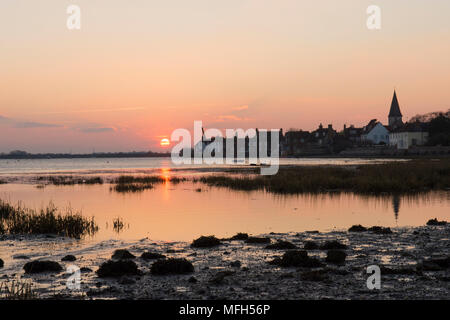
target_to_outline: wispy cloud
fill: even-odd
[[[2,116],[0,116],[0,124],[11,126],[17,128],[29,129],[30,128],[54,128],[63,127],[62,125],[46,123],[37,122],[33,121],[24,121],[10,118]]]
[[[125,107],[121,108],[102,108],[92,109],[72,110],[57,111],[33,113],[34,114],[41,114],[39,115],[48,114],[71,114],[88,113],[92,113],[113,112],[117,112],[134,111],[145,110],[148,108],[140,107]]]
[[[240,106],[232,108],[233,111],[240,111],[249,109],[249,106],[247,105],[244,105]]]
[[[116,130],[115,128],[111,127],[89,127],[85,128],[78,128],[78,130],[84,133],[100,133],[111,132],[115,132]]]

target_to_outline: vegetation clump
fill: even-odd
[[[306,251],[302,250],[291,250],[284,253],[284,255],[280,258],[276,258],[268,263],[284,267],[300,267],[311,268],[322,267],[323,265],[319,260],[315,258],[309,257]]]
[[[141,258],[145,260],[149,260],[162,259],[166,258],[166,256],[162,254],[153,252],[144,252],[141,254]]]
[[[345,261],[347,254],[344,252],[345,251],[332,249],[333,250],[328,250],[326,260],[328,262],[336,264],[343,264]]]
[[[80,212],[73,212],[69,207],[65,214],[61,214],[51,201],[48,206],[39,210],[39,211],[23,207],[21,204],[14,206],[7,202],[0,200],[0,234],[53,234],[61,236],[76,238],[80,238],[87,235],[91,235],[98,231],[98,227],[93,218],[89,219],[82,216]]]
[[[440,221],[436,219],[438,218],[433,218],[435,219],[430,219],[427,223],[427,225],[432,226],[442,226],[447,224],[447,222],[445,221]]]
[[[221,241],[217,238],[214,236],[201,236],[200,238],[196,239],[192,242],[191,247],[196,248],[208,248],[218,246],[221,244]]]
[[[135,255],[131,254],[128,250],[124,249],[118,249],[116,250],[115,250],[112,256],[112,259],[120,260],[133,259],[135,258]]]
[[[191,262],[183,258],[182,259],[178,258],[171,258],[167,259],[159,260],[153,263],[150,270],[151,274],[157,275],[180,274],[185,274],[194,272],[194,267]]]
[[[393,233],[391,229],[389,227],[373,226],[368,229],[368,231],[372,232],[376,234],[391,234]]]
[[[266,245],[266,249],[281,250],[295,249],[297,247],[292,243],[287,241],[283,241],[281,240],[267,246]]]
[[[354,225],[347,230],[350,232],[363,232],[367,231],[367,228],[362,226],[363,225]]]
[[[136,263],[130,260],[119,260],[117,261],[109,260],[103,263],[96,272],[100,278],[109,277],[120,277],[126,275],[140,275],[141,273],[136,264]]]
[[[34,261],[28,262],[24,265],[23,269],[24,269],[26,274],[32,274],[48,272],[59,272],[63,270],[63,269],[60,264],[54,261],[42,260],[38,260]]]
[[[249,237],[245,242],[249,244],[270,244],[271,240],[270,238],[266,237]]]
[[[343,244],[336,240],[331,240],[333,241],[327,241],[323,244],[320,247],[321,250],[327,250],[338,249],[336,250],[342,249],[346,249],[347,247],[347,246]]]

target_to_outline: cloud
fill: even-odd
[[[249,106],[247,105],[244,105],[240,106],[232,108],[233,111],[240,111],[249,109]]]
[[[220,115],[216,117],[215,122],[233,121],[248,121],[252,119],[240,117],[235,115]]]
[[[21,128],[25,129],[32,128],[53,128],[62,127],[61,125],[45,123],[30,121],[24,121],[10,118],[2,116],[0,116],[0,124],[3,124],[12,126],[16,128]]]
[[[100,133],[111,132],[115,132],[116,130],[115,128],[111,127],[89,127],[85,128],[78,128],[78,130],[84,133]]]

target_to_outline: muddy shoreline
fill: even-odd
[[[340,231],[329,232],[271,233],[257,236],[270,238],[271,244],[286,241],[294,245],[296,250],[304,250],[306,243],[315,243],[320,247],[308,246],[307,256],[321,262],[319,267],[301,266],[283,266],[271,264],[274,259],[282,257],[287,250],[267,249],[267,243],[248,243],[242,240],[222,241],[220,245],[209,248],[193,248],[188,242],[155,242],[147,238],[134,241],[107,240],[95,243],[45,236],[32,237],[18,236],[3,236],[0,240],[0,257],[5,262],[0,271],[0,282],[8,283],[17,278],[31,283],[37,299],[234,299],[279,299],[283,300],[314,299],[448,299],[450,292],[450,270],[447,265],[430,267],[429,261],[448,259],[450,252],[450,224],[441,226],[426,226],[414,228],[393,228],[391,233],[384,234],[367,231],[358,232]],[[116,249],[125,249],[137,258],[129,259],[137,265],[139,274],[100,278],[96,272],[101,264],[109,260]],[[162,253],[167,258],[183,258],[192,263],[195,271],[185,274],[155,275],[151,273],[152,264],[158,260],[146,260],[140,257],[143,252]],[[34,260],[50,260],[60,263],[62,271],[31,274],[25,274],[23,268],[26,263]],[[346,262],[338,264],[327,261],[327,250],[320,248],[327,241],[334,240],[345,245]],[[370,265],[378,265],[381,269],[381,290],[368,290],[366,283],[368,276],[366,268]],[[65,272],[70,264],[82,269],[80,290],[69,290],[66,285],[70,275]],[[75,255],[76,261],[60,261],[67,255]]]

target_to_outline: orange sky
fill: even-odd
[[[160,138],[169,137],[174,128],[192,128],[194,120],[202,120],[206,127],[227,128],[291,128],[314,129],[320,122],[340,128],[346,123],[361,126],[374,117],[385,123],[394,86],[397,90],[401,110],[407,119],[419,113],[450,109],[450,2],[446,0],[371,0],[270,1],[262,0],[193,1],[103,0],[45,0],[39,1],[1,0],[0,8],[0,153],[19,148],[31,152],[86,152],[99,151],[160,150]],[[366,28],[366,8],[372,4],[380,5],[382,12],[382,29],[375,31]],[[81,30],[66,29],[66,8],[71,3],[81,7]]]

